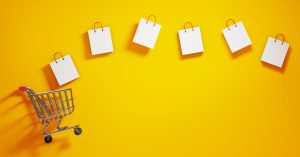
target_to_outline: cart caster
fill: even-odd
[[[52,142],[52,138],[51,135],[47,135],[44,139],[45,143],[51,143]]]
[[[80,135],[82,133],[82,129],[80,128],[74,128],[74,134],[76,135]]]

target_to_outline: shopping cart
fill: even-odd
[[[27,92],[29,98],[35,110],[38,117],[39,117],[40,121],[44,126],[44,128],[42,131],[42,135],[44,136],[44,140],[47,144],[48,143],[52,142],[52,138],[51,135],[55,133],[71,129],[74,129],[74,133],[75,135],[79,135],[82,133],[82,129],[77,125],[69,127],[65,126],[66,127],[60,127],[60,124],[63,118],[64,117],[70,114],[74,111],[73,97],[71,88],[46,92],[40,93],[35,93],[31,88],[23,86],[22,86],[18,89],[23,92]],[[51,132],[46,132],[47,129],[50,123],[56,121],[56,130]]]

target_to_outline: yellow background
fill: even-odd
[[[0,77],[1,81],[0,92],[0,157],[15,156],[58,156],[152,157],[300,157],[299,101],[300,33],[300,4],[298,0],[274,0],[270,1],[254,0],[250,1],[240,0],[229,1],[209,0],[166,1],[160,0],[144,1],[132,0],[128,1],[98,0],[70,1],[54,0],[48,1],[34,0],[6,1],[2,0],[0,7],[1,32],[0,39]],[[40,131],[42,128],[31,106],[16,89],[21,85],[27,85],[39,92],[57,89],[56,81],[48,64],[53,60],[53,54],[58,51],[71,55],[81,77],[65,86],[73,88],[76,108],[74,113],[65,119],[64,125],[80,124],[83,129],[83,134],[77,137],[70,131],[54,135],[54,142],[48,145],[44,144]],[[283,70],[261,63],[260,59],[268,37],[278,33],[284,33],[291,46]],[[238,21],[242,20],[253,43],[252,47],[235,55],[231,54],[221,32],[228,17]],[[151,14],[157,15],[157,23],[163,25],[154,50],[147,51],[130,43],[140,18],[146,18]],[[201,28],[205,51],[202,55],[193,55],[189,57],[181,57],[177,31],[183,28],[183,24],[188,21]],[[91,56],[87,33],[98,20],[111,28],[114,50],[110,55]]]

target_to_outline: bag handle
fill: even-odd
[[[226,25],[229,31],[230,29],[229,25],[228,27],[228,22],[231,21],[234,23],[235,27],[237,27],[237,26],[234,20],[233,19],[229,19],[226,21]]]
[[[155,26],[156,22],[156,16],[155,15],[152,15],[148,16],[146,24],[147,23],[148,23],[149,20],[152,16],[154,19],[154,25],[152,26]]]
[[[186,33],[186,25],[189,24],[191,25],[192,29],[193,32],[194,30],[194,28],[192,23],[190,22],[186,22],[184,25],[184,29]]]
[[[94,25],[94,32],[96,32],[96,25],[99,24],[101,25],[102,32],[103,30],[104,32],[103,27],[103,26],[101,22],[95,22]]]
[[[58,63],[57,60],[56,56],[59,55],[61,56],[64,61],[64,57],[62,53],[58,52],[57,51],[54,55],[55,62]]]
[[[276,42],[278,37],[281,36],[283,40],[282,41],[282,46],[285,40],[285,36],[282,34],[277,34],[274,42]]]

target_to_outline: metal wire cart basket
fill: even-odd
[[[29,98],[35,110],[38,117],[39,117],[40,121],[44,126],[44,128],[42,131],[42,135],[44,136],[44,140],[47,144],[48,143],[52,142],[52,137],[51,135],[58,132],[65,131],[70,129],[74,129],[74,133],[75,135],[79,135],[82,133],[82,129],[77,125],[69,127],[65,126],[66,127],[60,127],[60,124],[63,118],[64,117],[70,114],[74,111],[73,97],[71,88],[40,93],[35,93],[31,88],[22,86],[18,89],[23,92],[27,92]],[[54,123],[56,120],[56,128],[54,131],[50,132],[46,132],[47,129],[50,123]]]

